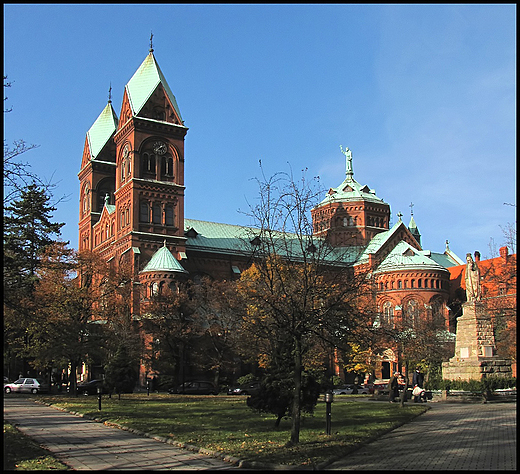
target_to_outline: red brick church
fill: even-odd
[[[217,279],[236,279],[249,265],[249,251],[241,247],[246,230],[238,226],[187,219],[184,215],[185,188],[184,183],[184,142],[188,131],[175,98],[150,48],[150,52],[125,86],[119,118],[110,99],[87,133],[79,176],[80,186],[79,251],[86,249],[98,252],[115,266],[126,265],[132,269],[136,290],[133,301],[134,316],[138,318],[141,304],[154,292],[180,278],[197,278],[205,274]],[[412,214],[408,227],[399,213],[397,223],[391,225],[390,205],[377,196],[374,190],[354,179],[352,152],[347,148],[343,153],[346,159],[346,175],[339,186],[331,189],[311,213],[316,236],[328,235],[337,246],[350,246],[357,249],[358,265],[369,265],[374,276],[380,318],[389,323],[405,314],[416,318],[419,314],[440,315],[446,322],[446,329],[454,332],[454,320],[448,308],[450,289],[450,267],[462,265],[463,261],[446,248],[441,254],[422,249],[420,233]],[[390,349],[380,355],[376,377],[388,378],[391,371],[398,368],[397,354]]]

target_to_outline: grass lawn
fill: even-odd
[[[60,462],[55,458],[46,450],[42,448],[28,437],[23,434],[12,425],[8,423],[4,422],[4,460],[3,462],[4,470],[69,470],[70,468]]]
[[[299,444],[291,447],[285,445],[290,440],[291,419],[282,420],[279,429],[274,429],[275,415],[261,414],[247,408],[245,396],[197,396],[135,393],[122,395],[120,400],[116,397],[102,396],[102,410],[98,411],[98,401],[96,396],[75,398],[66,396],[48,397],[38,397],[42,400],[70,411],[89,415],[151,434],[173,439],[180,442],[213,450],[245,460],[270,463],[298,465],[305,464],[317,464],[347,453],[360,444],[379,436],[391,429],[409,421],[429,408],[424,405],[414,405],[407,403],[403,409],[397,404],[364,400],[354,396],[337,396],[332,406],[332,435],[325,435],[325,402],[319,401],[314,414],[303,416]]]

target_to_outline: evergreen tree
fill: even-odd
[[[120,398],[121,393],[128,392],[132,392],[137,382],[138,378],[137,362],[133,360],[129,352],[124,344],[120,344],[114,356],[105,367],[105,384],[110,391],[110,392],[115,391]]]
[[[4,361],[9,362],[15,355],[22,358],[28,357],[28,349],[29,341],[28,330],[36,310],[34,295],[40,264],[39,256],[59,238],[60,230],[64,223],[52,223],[52,213],[56,210],[50,203],[50,197],[45,189],[33,183],[21,192],[20,199],[14,201],[4,209],[4,238],[3,242],[4,256]],[[25,374],[27,369],[25,360],[23,366],[16,368]]]
[[[64,223],[55,223],[51,221],[53,212],[57,209],[50,204],[50,198],[45,189],[35,184],[31,184],[26,190],[22,191],[20,199],[15,201],[5,208],[4,223],[4,292],[6,305],[13,304],[13,290],[32,293],[37,278],[36,273],[39,266],[39,257],[43,251],[55,242],[60,235],[60,230]]]

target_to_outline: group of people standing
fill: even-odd
[[[414,403],[426,402],[426,393],[424,387],[424,376],[421,372],[419,367],[417,367],[413,375],[412,383],[413,389],[412,394]],[[402,375],[398,372],[395,372],[393,376],[390,380],[388,385],[389,393],[389,401],[394,402],[398,401],[399,397],[399,379]]]

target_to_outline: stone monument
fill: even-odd
[[[443,379],[452,380],[479,380],[488,376],[512,377],[511,360],[499,358],[496,354],[496,348],[492,321],[481,300],[480,272],[478,266],[479,254],[475,251],[475,262],[469,252],[466,257],[467,262],[465,272],[466,294],[467,302],[462,305],[462,314],[457,321],[455,355],[447,362],[443,362],[442,367]]]

